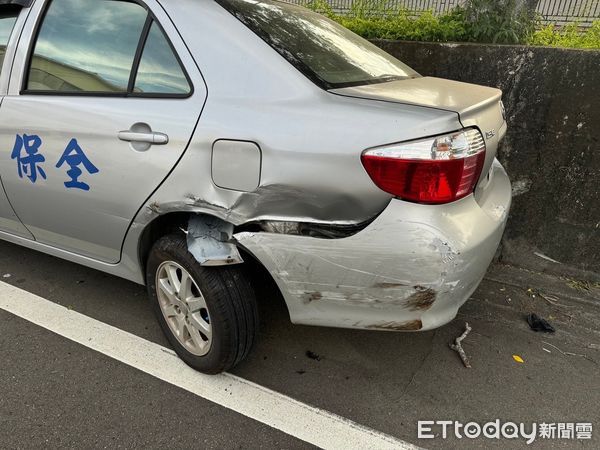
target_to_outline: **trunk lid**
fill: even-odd
[[[335,89],[330,91],[335,94],[351,97],[404,104],[408,104],[454,112],[458,114],[461,124],[465,127],[477,127],[481,132],[486,144],[486,158],[479,184],[486,180],[495,158],[499,142],[504,136],[506,132],[506,125],[501,104],[502,92],[498,89],[460,82],[432,77],[420,77],[416,78],[383,83]]]

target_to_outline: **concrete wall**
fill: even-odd
[[[434,76],[497,87],[503,90],[510,130],[499,151],[499,158],[506,168],[512,180],[514,201],[501,252],[501,260],[514,264],[562,273],[570,273],[569,268],[600,273],[600,51],[545,48],[540,47],[376,41],[377,44],[424,75]],[[549,262],[534,253],[540,253],[562,264]]]

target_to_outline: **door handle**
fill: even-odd
[[[167,134],[156,132],[137,132],[129,130],[124,131],[120,131],[118,134],[118,138],[123,141],[129,142],[150,144],[153,145],[165,145],[169,143],[169,138]]]

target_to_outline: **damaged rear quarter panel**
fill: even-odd
[[[265,220],[328,224],[352,225],[370,220],[385,208],[393,196],[376,187],[364,169],[360,160],[361,151],[373,146],[443,132],[460,126],[456,114],[400,105],[375,104],[364,100],[342,98],[322,92],[312,92],[307,98],[290,98],[284,108],[278,101],[261,100],[259,108],[243,103],[237,106],[221,103],[214,95],[210,97],[190,147],[174,171],[161,187],[148,200],[136,222],[143,225],[161,214],[184,211],[209,214],[236,225]],[[235,139],[255,142],[262,150],[261,183],[255,190],[247,192],[220,188],[213,184],[210,168],[213,142],[223,139]],[[286,122],[278,123],[278,116]]]

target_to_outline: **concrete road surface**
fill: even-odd
[[[441,437],[440,428],[434,428],[435,439],[418,439],[418,421],[504,422],[545,423],[592,423],[592,440],[537,438],[533,448],[600,448],[600,290],[593,284],[535,273],[496,264],[454,322],[436,331],[410,334],[318,328],[291,325],[281,299],[269,293],[266,280],[255,279],[261,302],[261,332],[251,357],[226,377],[212,380],[174,364],[171,368],[157,367],[153,357],[139,358],[145,348],[173,357],[162,334],[148,306],[143,287],[70,263],[6,243],[0,243],[0,380],[0,448],[306,448],[314,445],[331,446],[347,431],[373,443],[432,448],[527,448],[525,439],[500,440]],[[55,304],[66,307],[55,311],[77,311],[83,325],[66,338],[55,333],[65,323],[51,324]],[[548,319],[558,329],[554,335],[531,332],[523,316],[532,311]],[[466,321],[474,328],[462,344],[473,366],[467,370],[449,344],[463,332]],[[107,352],[99,352],[96,333],[84,318],[88,317],[112,344]],[[1,305],[16,304],[13,295],[30,311],[22,317],[8,312]],[[218,383],[231,380],[231,401]],[[30,322],[37,315],[44,327]]]

